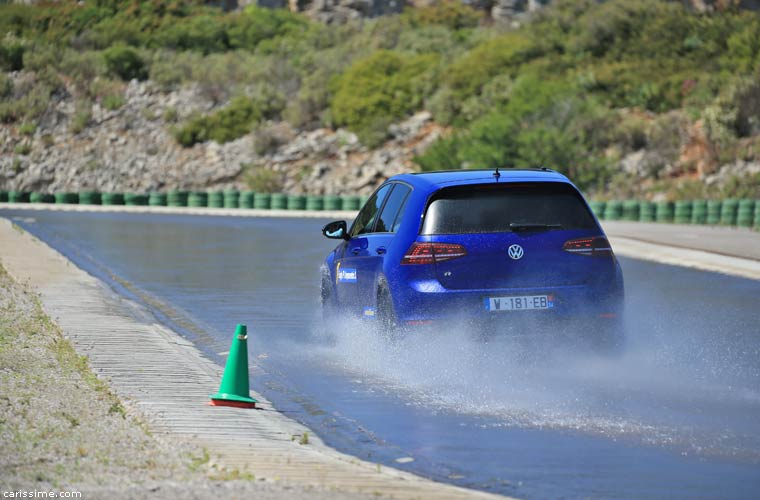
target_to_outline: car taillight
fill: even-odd
[[[415,242],[408,249],[401,262],[402,265],[417,264],[430,264],[458,258],[467,255],[466,249],[461,245],[457,244],[422,242]]]
[[[584,238],[569,240],[564,243],[563,250],[565,251],[577,254],[589,256],[608,256],[612,255],[612,249],[607,239],[603,237],[594,237],[592,238]]]

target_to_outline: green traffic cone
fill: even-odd
[[[243,408],[255,408],[256,400],[249,396],[249,378],[247,348],[247,330],[246,325],[238,324],[236,330],[227,360],[219,391],[217,394],[212,395],[210,405],[217,406],[229,406]]]

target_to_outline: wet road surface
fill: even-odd
[[[620,358],[599,356],[571,344],[553,342],[551,332],[542,331],[535,343],[516,342],[511,338],[480,339],[462,328],[390,344],[360,322],[325,326],[318,321],[319,262],[335,243],[320,237],[321,220],[224,218],[120,214],[19,212],[5,214],[123,293],[141,301],[221,364],[236,322],[248,324],[252,342],[252,385],[288,414],[312,427],[331,445],[355,455],[457,484],[527,498],[589,497],[608,498],[752,498],[760,486],[760,282],[621,258],[626,280],[629,346]]]

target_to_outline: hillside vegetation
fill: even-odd
[[[296,128],[343,127],[356,132],[364,145],[375,148],[388,138],[388,126],[424,108],[451,131],[415,160],[421,169],[549,166],[569,174],[581,187],[602,196],[656,195],[671,197],[760,197],[760,172],[738,168],[760,162],[760,16],[753,12],[728,9],[711,13],[690,12],[679,3],[658,0],[556,1],[517,29],[491,24],[481,13],[458,2],[442,1],[430,7],[410,9],[399,15],[329,27],[292,12],[251,7],[229,13],[191,1],[86,0],[33,6],[0,4],[0,121],[30,135],[48,118],[51,100],[70,94],[77,102],[78,130],[87,127],[93,101],[110,110],[122,106],[125,81],[147,79],[167,91],[192,84],[218,105],[173,123],[172,134],[183,147],[210,140],[223,143],[254,131],[266,120],[287,121]],[[709,180],[722,172],[719,182]]]

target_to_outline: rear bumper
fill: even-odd
[[[464,320],[488,323],[513,322],[552,322],[560,320],[582,324],[588,322],[603,324],[619,321],[623,307],[623,294],[622,287],[581,285],[545,287],[477,290],[447,290],[436,280],[414,281],[392,292],[397,319],[402,324],[407,323],[411,324],[431,322]],[[547,309],[527,310],[507,310],[491,311],[486,306],[486,302],[489,297],[535,296],[546,295],[552,297],[552,307]]]

